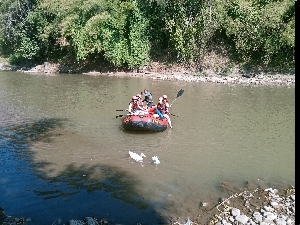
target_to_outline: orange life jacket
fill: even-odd
[[[138,109],[138,102],[134,102],[134,100],[133,100],[128,104],[131,104],[132,111],[134,111]]]

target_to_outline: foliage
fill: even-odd
[[[177,62],[187,65],[196,65],[200,69],[207,49],[212,45],[222,45],[224,40],[231,44],[241,63],[256,63],[268,66],[288,66],[293,67],[295,62],[295,2],[291,0],[226,0],[222,1],[214,0],[77,0],[64,1],[60,0],[2,0],[0,6],[0,50],[2,54],[10,56],[13,61],[28,60],[35,61],[54,60],[58,61],[66,59],[68,55],[75,55],[78,62],[84,61],[95,55],[103,56],[108,61],[117,67],[138,68],[149,63],[151,58],[160,54],[175,57]]]
[[[61,50],[67,48],[69,52],[75,52],[78,60],[85,60],[90,54],[99,53],[104,54],[108,60],[117,66],[122,66],[126,65],[130,68],[137,67],[148,63],[149,59],[150,44],[147,36],[148,22],[143,16],[135,1],[122,2],[118,1],[75,0],[66,2],[58,0],[49,2],[41,0],[36,6],[34,11],[26,10],[26,14],[23,19],[22,27],[18,27],[17,24],[13,26],[13,29],[7,26],[8,34],[14,32],[14,36],[6,38],[11,47],[10,51],[16,56],[21,56],[27,59],[32,59],[36,56],[46,58],[53,51],[58,51],[56,45],[60,45]],[[20,10],[15,10],[15,15]]]
[[[179,0],[172,1],[166,1],[167,12],[165,18],[166,24],[166,28],[169,32],[170,40],[177,54],[177,60],[182,63],[187,64],[195,63],[200,65],[205,53],[209,41],[219,27],[220,22],[220,18],[222,18],[223,10],[223,5],[222,1],[212,0],[193,0],[189,1]]]
[[[226,15],[223,20],[222,27],[226,32],[226,33],[234,42],[236,50],[240,55],[243,61],[259,60],[265,65],[271,64],[279,55],[281,59],[288,58],[288,60],[294,60],[291,54],[295,45],[295,20],[294,1],[290,0],[250,0],[228,0],[226,6]]]

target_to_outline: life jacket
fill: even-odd
[[[137,101],[137,104],[141,107],[143,107],[143,103],[141,99]]]
[[[158,103],[157,106],[158,111],[159,110],[161,114],[165,114],[166,112],[166,105],[163,103]]]
[[[133,100],[128,104],[130,105],[131,103],[132,112],[135,112],[138,108],[138,102],[134,102]]]

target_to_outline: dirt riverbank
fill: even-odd
[[[162,80],[180,80],[186,82],[207,82],[229,84],[256,85],[295,86],[295,74],[285,73],[265,72],[260,70],[252,71],[247,71],[236,68],[231,68],[230,70],[226,70],[223,64],[223,69],[216,69],[212,66],[206,68],[209,68],[198,73],[193,69],[189,70],[183,67],[176,65],[166,65],[154,62],[150,66],[142,68],[138,71],[131,71],[129,72],[110,70],[106,68],[105,70],[97,66],[81,68],[69,66],[64,66],[54,63],[50,63],[46,62],[41,65],[37,65],[33,67],[14,67],[4,62],[0,63],[0,70],[17,71],[27,73],[35,73],[44,74],[48,76],[54,76],[61,73],[78,73],[93,76],[125,76],[146,78]]]

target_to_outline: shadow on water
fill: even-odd
[[[18,176],[23,178],[12,178],[14,174],[5,173],[5,180],[14,179],[19,179],[18,186],[21,198],[13,201],[9,195],[5,194],[15,182],[2,183],[0,198],[4,200],[1,205],[5,210],[8,206],[14,215],[22,217],[25,214],[33,219],[27,224],[51,224],[55,218],[59,217],[63,220],[80,219],[92,215],[97,218],[101,217],[105,214],[107,220],[117,221],[121,223],[130,224],[167,224],[167,219],[162,217],[155,211],[154,202],[149,202],[145,200],[136,187],[140,185],[140,181],[135,177],[119,168],[103,165],[83,166],[77,167],[71,163],[67,165],[66,169],[59,174],[52,177],[47,176],[42,170],[48,163],[42,161],[38,162],[33,162],[34,152],[29,149],[36,142],[43,142],[50,143],[55,136],[62,134],[53,131],[57,128],[64,128],[64,123],[68,120],[52,118],[50,119],[44,119],[34,122],[14,125],[0,129],[0,154],[4,157],[13,157],[12,163],[7,162],[0,166],[0,172],[13,170],[9,167],[15,166],[15,161],[20,161],[27,170],[18,171]],[[32,209],[27,208],[29,195],[32,199],[36,199],[36,202],[30,204]],[[40,207],[46,212],[42,213],[39,211]],[[20,211],[25,207],[26,213]],[[18,202],[18,204],[14,205],[14,202]]]

